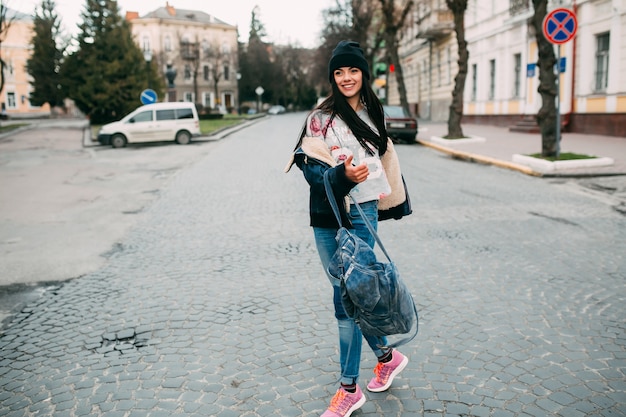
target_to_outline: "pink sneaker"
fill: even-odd
[[[329,408],[320,417],[349,417],[354,411],[358,409],[364,404],[366,400],[360,387],[357,384],[355,393],[350,393],[342,388],[340,387],[332,399]]]
[[[374,370],[375,377],[371,380],[367,386],[367,389],[372,392],[381,392],[388,389],[392,383],[394,378],[405,368],[408,363],[408,358],[396,350],[393,350],[392,355],[392,360],[386,363],[379,362],[376,366]]]

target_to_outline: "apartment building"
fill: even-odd
[[[569,122],[572,131],[603,133],[626,137],[626,0],[578,0],[572,2],[570,8],[575,11],[578,21],[578,35],[570,42],[575,54],[572,58],[574,66],[569,76],[573,81],[570,94],[572,98],[572,114]]]
[[[224,22],[217,18],[202,11],[178,9],[166,2],[165,7],[161,7],[140,17],[137,12],[127,12],[126,18],[130,23],[135,40],[144,52],[144,56],[147,61],[155,60],[157,65],[167,82],[167,94],[161,101],[185,101],[199,103],[206,109],[213,111],[229,112],[238,107],[237,73],[238,39],[237,27]]]
[[[27,61],[32,53],[31,40],[34,34],[33,29],[33,20],[31,16],[7,8],[6,19],[8,27],[0,46],[0,53],[6,64],[4,71],[4,85],[0,95],[2,114],[10,118],[46,117],[50,115],[50,108],[48,104],[41,106],[35,106],[30,103],[29,97],[32,88],[30,84],[31,78],[27,71]]]
[[[541,106],[541,98],[537,90],[539,83],[537,67],[538,53],[534,30],[529,20],[534,12],[531,0],[469,0],[465,18],[466,38],[470,54],[469,67],[464,94],[464,122],[511,126],[533,118]],[[555,0],[549,2],[549,11],[559,7],[565,7],[573,11],[577,18],[578,28],[575,38],[554,50],[560,57],[559,95],[561,117],[565,131],[586,132],[626,137],[626,28],[626,0]],[[409,101],[418,117],[435,121],[447,121],[458,57],[452,16],[443,0],[417,0],[412,14],[403,33],[400,51]],[[392,73],[389,82],[389,103],[399,103],[395,81]]]
[[[407,16],[399,47],[399,51],[409,105],[414,114],[423,119],[435,121],[442,121],[447,120],[454,80],[457,70],[457,51],[456,38],[454,31],[453,15],[447,7],[444,0],[417,0],[411,13]],[[400,101],[394,73],[388,73],[388,103],[397,105]]]

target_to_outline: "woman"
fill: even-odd
[[[295,163],[302,171],[310,187],[310,224],[313,228],[317,248],[324,270],[328,267],[331,258],[337,248],[336,236],[338,225],[326,196],[323,177],[328,170],[333,192],[338,202],[343,202],[349,193],[359,204],[375,228],[379,219],[398,218],[411,213],[403,210],[402,204],[407,198],[401,177],[397,156],[386,132],[382,105],[369,85],[370,75],[368,64],[358,43],[350,41],[340,41],[333,52],[328,67],[332,94],[308,116],[287,171]],[[341,373],[340,386],[322,417],[346,417],[364,404],[365,398],[358,384],[363,334],[352,318],[348,317],[341,303],[339,280],[327,274],[333,286],[335,316],[338,322]],[[407,366],[408,359],[395,349],[381,348],[381,338],[365,335],[365,339],[378,360],[372,379],[367,386],[368,390],[378,392],[387,390],[395,377]],[[375,241],[355,207],[339,203],[343,225],[353,230],[373,248]],[[383,337],[382,346],[388,342]]]

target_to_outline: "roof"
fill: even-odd
[[[165,20],[180,21],[194,22],[208,24],[206,23],[233,26],[213,16],[201,11],[195,10],[177,9],[167,3],[165,7],[161,7],[141,17],[142,18],[156,18]]]
[[[5,6],[5,17],[6,21],[31,21],[32,23],[33,19],[32,16],[10,8]]]

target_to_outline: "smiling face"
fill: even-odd
[[[359,68],[353,67],[341,67],[334,70],[333,74],[335,82],[339,90],[346,98],[350,102],[354,101],[358,102],[363,84],[363,73]]]

